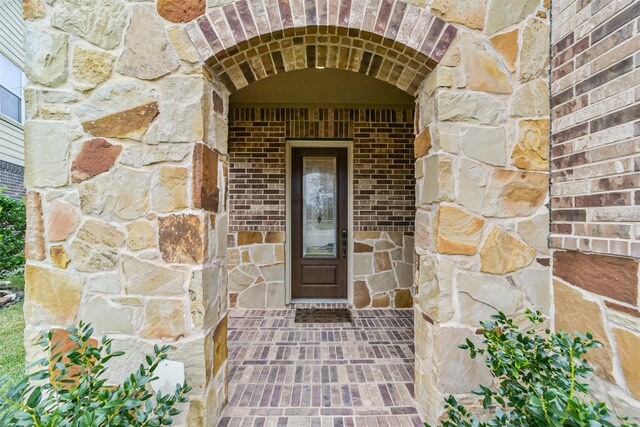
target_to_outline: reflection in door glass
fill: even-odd
[[[303,257],[336,257],[337,215],[336,201],[337,197],[336,172],[336,158],[304,157],[303,163]]]

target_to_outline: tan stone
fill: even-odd
[[[454,266],[452,262],[443,257],[428,255],[419,257],[418,286],[416,292],[416,297],[417,303],[425,314],[435,321],[443,323],[451,319],[453,315],[453,274]]]
[[[371,303],[371,296],[368,287],[366,286],[366,282],[362,281],[354,281],[354,292],[353,303],[356,308],[363,308],[368,307]]]
[[[443,121],[466,122],[489,125],[500,125],[505,122],[507,117],[505,105],[502,100],[494,96],[480,92],[454,92],[441,90],[436,96],[436,111],[438,119]]]
[[[124,49],[118,60],[117,70],[122,74],[140,79],[154,80],[175,70],[181,64],[173,47],[168,41],[163,22],[156,13],[152,5],[144,4],[139,4],[134,7],[124,39]]]
[[[71,260],[65,249],[63,245],[58,245],[50,247],[50,257],[53,265],[57,267],[62,269],[66,269]]]
[[[41,196],[39,192],[32,191],[28,191],[25,200],[25,205],[27,225],[25,233],[25,259],[43,261],[46,255],[45,252],[44,227],[43,214]]]
[[[99,137],[127,138],[141,141],[150,124],[159,113],[157,92],[154,87],[138,80],[128,79],[112,79],[92,92],[89,98],[76,108],[77,115],[85,131]]]
[[[25,58],[24,71],[31,83],[51,87],[56,87],[65,83],[68,76],[68,35],[49,31],[44,31],[28,25],[24,33],[24,50]]]
[[[519,29],[514,29],[514,30],[496,35],[490,38],[491,43],[498,53],[500,53],[504,60],[504,62],[510,72],[514,72],[516,68],[515,66],[518,54],[519,47],[518,43]]]
[[[528,15],[534,12],[539,4],[539,0],[492,0],[488,9],[488,15],[487,24],[485,30],[487,34],[492,35],[503,29],[511,26],[523,20]]]
[[[141,311],[139,307],[119,303],[101,296],[97,296],[87,301],[82,303],[80,318],[85,322],[92,324],[95,333],[100,335],[109,333],[124,334],[134,334],[137,330],[140,323]]]
[[[274,250],[273,245],[257,245],[249,247],[249,251],[251,258],[256,265],[262,265],[273,264],[275,261],[275,254]]]
[[[45,8],[43,0],[24,0],[22,5],[23,7],[23,17],[26,21],[26,19],[37,19],[45,17]]]
[[[468,89],[486,92],[497,93],[512,93],[512,88],[508,74],[500,69],[498,59],[487,47],[487,43],[477,38],[472,33],[464,33],[461,35],[462,45],[462,51],[466,83]]]
[[[204,226],[200,217],[196,215],[185,214],[183,215],[174,215],[158,218],[159,232],[159,247],[163,260],[170,263],[200,263],[204,260],[205,252],[205,241]]]
[[[146,338],[154,338],[174,341],[185,335],[184,308],[184,304],[182,300],[165,299],[152,299],[146,302],[145,318],[140,335]]]
[[[470,214],[454,206],[441,205],[439,208],[435,226],[437,238],[437,250],[441,253],[451,254],[472,255],[476,253],[481,240],[484,223],[484,219]]]
[[[237,233],[237,245],[242,246],[263,243],[263,237],[261,232],[254,232],[248,231],[244,232],[242,231]]]
[[[465,154],[469,157],[495,166],[505,166],[507,157],[507,148],[506,133],[504,127],[484,127],[468,126],[461,132],[461,145]]]
[[[432,156],[426,159],[424,163],[424,178],[420,204],[428,204],[439,201],[452,201],[455,197],[454,191],[455,185],[452,167],[453,163],[451,156],[443,155]]]
[[[535,213],[544,202],[548,192],[548,174],[535,172],[525,172],[497,169],[492,174],[487,188],[484,206],[482,212],[484,216],[493,217],[508,217],[529,216]]]
[[[511,98],[510,107],[510,115],[513,117],[524,117],[549,116],[549,91],[548,82],[544,79],[536,79],[522,86],[515,92]]]
[[[522,37],[523,42],[519,57],[519,79],[523,82],[527,82],[540,77],[547,77],[549,65],[550,33],[548,24],[536,19],[529,18],[524,27]]]
[[[417,158],[424,156],[428,153],[432,145],[430,132],[429,127],[426,127],[416,138],[414,142],[414,157]]]
[[[393,271],[385,271],[367,276],[366,280],[369,287],[374,293],[381,292],[389,291],[396,288],[398,284],[395,276]]]
[[[155,210],[159,212],[169,213],[186,208],[188,206],[187,201],[188,168],[163,166],[159,168],[153,180],[150,195],[152,205]]]
[[[116,57],[106,52],[86,48],[80,45],[75,45],[73,52],[72,66],[74,81],[74,87],[81,91],[91,90],[101,83],[108,79],[111,74],[113,63]]]
[[[155,246],[155,230],[153,226],[150,222],[142,220],[128,224],[127,227],[127,232],[128,236],[126,241],[128,249],[135,251],[151,248]]]
[[[354,245],[354,253],[364,253],[373,252],[373,246],[363,243],[359,242],[355,242]]]
[[[218,317],[219,305],[219,294],[220,290],[218,285],[219,281],[220,269],[218,266],[209,266],[200,270],[193,270],[189,286],[190,309],[193,326],[197,329],[205,329],[214,324]]]
[[[431,5],[432,12],[446,21],[459,23],[465,25],[470,28],[477,29],[481,29],[484,27],[485,7],[485,0],[434,0]]]
[[[109,224],[99,220],[89,219],[82,224],[72,244],[73,257],[77,271],[90,272],[112,270],[116,265],[118,258],[118,249],[123,243],[125,239],[125,235],[120,230]]]
[[[122,269],[126,283],[126,293],[134,295],[182,295],[184,292],[183,288],[184,274],[182,271],[176,270],[140,260],[128,255],[123,255]]]
[[[264,243],[285,243],[285,232],[267,232],[266,235]]]
[[[79,194],[81,211],[85,214],[94,216],[110,218],[115,217],[124,220],[135,220],[147,214],[149,208],[148,197],[150,182],[150,173],[144,170],[117,166],[110,172],[98,175],[94,179],[86,181],[80,187]]]
[[[266,300],[266,287],[264,283],[262,283],[251,286],[239,294],[237,306],[243,308],[264,308]]]
[[[157,121],[157,137],[160,142],[200,142],[204,137],[205,95],[205,79],[201,76],[190,76],[188,77],[170,77],[163,79],[161,85],[160,114]],[[213,173],[211,177],[217,179],[217,167],[209,163],[204,163]],[[182,95],[189,92],[188,98]],[[203,148],[211,150],[205,144]],[[205,157],[205,161],[210,158]],[[208,170],[204,170],[205,175]],[[206,156],[207,152],[202,154]]]
[[[213,370],[214,376],[218,373],[220,369],[228,357],[227,333],[228,327],[228,319],[226,315],[218,324],[215,329],[213,341],[214,341],[214,357]]]
[[[614,328],[613,330],[617,346],[620,362],[627,386],[636,400],[640,398],[640,367],[638,364],[638,355],[640,355],[640,336],[624,329]]]
[[[431,244],[431,222],[430,213],[422,209],[417,209],[415,217],[415,247],[426,250]]]
[[[27,188],[42,187],[61,187],[67,185],[69,174],[68,159],[71,137],[68,122],[39,121],[32,120],[25,123],[24,129],[25,149],[25,166],[24,183]]]
[[[377,308],[386,308],[390,307],[390,298],[388,293],[383,293],[385,294],[380,294],[374,295],[372,305],[372,307]]]
[[[485,241],[480,251],[481,267],[482,272],[501,275],[518,270],[527,266],[535,259],[536,251],[524,244],[514,237],[497,226],[494,226]]]
[[[122,145],[113,145],[101,137],[84,142],[80,151],[74,160],[71,167],[71,176],[74,183],[80,182],[107,171],[112,167],[122,150]]]
[[[595,340],[602,343],[603,347],[591,350],[585,357],[595,368],[595,373],[611,382],[616,383],[613,374],[613,357],[610,341],[603,320],[603,314],[598,303],[587,300],[579,291],[554,279],[554,290],[555,324],[556,330],[570,333],[575,332],[591,332]]]
[[[51,17],[51,25],[62,30],[83,38],[105,49],[112,49],[121,43],[123,29],[127,22],[127,11],[123,0],[60,0],[53,3],[53,13]]]
[[[374,262],[375,272],[379,272],[392,270],[392,266],[391,259],[388,252],[374,252]]]
[[[550,252],[547,238],[549,233],[549,213],[548,212],[537,215],[532,218],[517,223],[517,230],[524,241],[527,244],[538,251],[544,254],[549,254]]]
[[[25,268],[25,301],[24,305],[25,323],[33,325],[44,323],[71,326],[74,322],[81,298],[83,287],[80,277],[60,270],[54,270],[28,264]]]
[[[413,298],[409,289],[399,289],[395,291],[394,302],[395,308],[413,308]]]
[[[458,186],[458,194],[456,201],[461,205],[475,212],[480,213],[484,205],[486,184],[487,168],[481,164],[467,159],[462,159],[460,166],[458,177],[459,181]]]
[[[540,311],[546,315],[550,315],[552,302],[551,293],[551,276],[548,268],[541,269],[528,268],[520,270],[511,276],[516,285],[520,285],[533,304],[535,309]]]
[[[191,63],[197,63],[199,59],[199,56],[197,51],[191,40],[185,30],[179,25],[175,25],[167,28],[167,34],[171,43],[176,51],[181,60]]]
[[[518,142],[513,151],[512,156],[512,163],[519,168],[527,170],[549,171],[549,151],[550,119],[541,119],[539,120],[522,120],[519,124],[519,129]]]
[[[523,294],[518,288],[511,286],[505,278],[465,271],[456,274],[461,321],[472,326],[480,326],[480,322],[489,320],[491,316],[501,312],[509,316],[516,314],[523,304]]]

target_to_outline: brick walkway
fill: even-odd
[[[413,402],[413,368],[414,358],[412,310],[352,310],[353,324],[294,324],[295,309],[280,310],[230,310],[229,333],[229,402],[219,426],[265,427],[272,426],[320,427],[331,426],[401,427],[422,426]]]

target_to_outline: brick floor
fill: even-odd
[[[352,310],[353,324],[294,324],[295,310],[239,310],[230,310],[229,333],[229,403],[218,426],[266,427],[305,426],[313,427],[338,426],[395,427],[422,426],[413,401],[413,371],[414,367],[413,310]]]

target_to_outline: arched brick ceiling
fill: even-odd
[[[306,68],[333,68],[354,71],[380,79],[414,95],[420,84],[439,62],[456,34],[455,27],[432,15],[428,10],[397,0],[238,0],[225,6],[210,8],[207,13],[187,24],[187,30],[201,57],[231,93],[254,82],[275,74]]]

